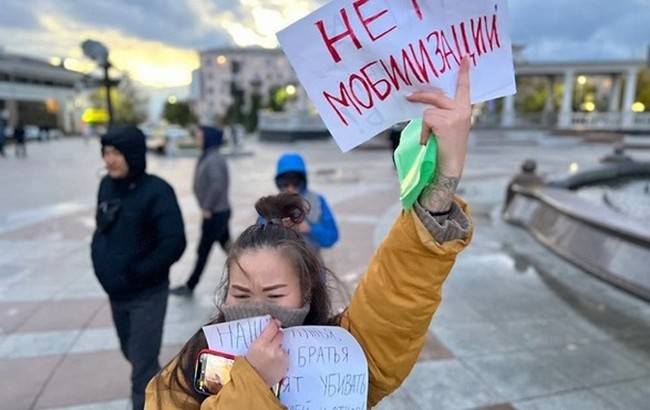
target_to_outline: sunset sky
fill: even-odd
[[[275,32],[323,4],[323,0],[160,0],[3,0],[0,15],[0,45],[7,51],[49,58],[72,57],[69,66],[82,70],[92,69],[92,63],[83,60],[79,45],[86,37],[100,40],[110,47],[112,60],[117,67],[130,73],[135,80],[148,88],[175,88],[187,86],[191,80],[191,70],[199,65],[195,50],[228,45],[276,47]],[[513,42],[526,45],[526,57],[532,60],[571,59],[644,58],[650,38],[650,0],[512,0],[510,4]]]

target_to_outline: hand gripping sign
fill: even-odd
[[[515,86],[507,5],[506,0],[334,0],[278,33],[278,40],[311,100],[341,149],[346,152],[396,123],[422,116],[423,106],[406,101],[405,96],[412,93],[437,87],[450,96],[454,95],[458,69],[462,58],[467,55],[472,63],[471,78],[471,102],[475,103],[514,94]]]
[[[366,358],[361,347],[351,334],[342,328],[334,326],[299,326],[283,329],[283,347],[288,351],[289,361],[289,368],[286,378],[281,382],[279,400],[290,409],[298,410],[315,409],[338,409],[365,410],[367,406],[368,382],[368,370]],[[258,317],[205,326],[203,330],[210,349],[233,355],[245,355],[251,343],[257,339],[270,320],[269,316]]]

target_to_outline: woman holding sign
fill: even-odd
[[[466,59],[461,66],[455,99],[439,91],[416,93],[408,97],[410,102],[425,104],[421,141],[425,144],[432,133],[436,135],[438,147],[437,178],[422,191],[412,211],[403,211],[373,257],[348,306],[339,316],[331,317],[329,294],[319,275],[326,269],[293,227],[302,222],[308,210],[299,196],[287,194],[263,198],[255,206],[267,224],[250,226],[232,246],[226,263],[227,279],[221,311],[214,323],[268,314],[274,318],[250,346],[246,355],[234,359],[228,384],[211,386],[208,396],[193,390],[193,376],[198,353],[208,346],[203,331],[197,332],[187,343],[176,358],[152,380],[147,388],[146,409],[281,409],[285,407],[270,390],[287,375],[288,355],[282,347],[283,335],[281,327],[301,325],[327,325],[340,326],[352,334],[365,353],[369,369],[368,404],[370,408],[398,388],[411,371],[423,346],[431,319],[441,300],[442,285],[454,264],[457,254],[467,246],[473,233],[468,206],[454,194],[464,167],[470,123],[469,65]]]

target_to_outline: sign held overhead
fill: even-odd
[[[279,41],[307,93],[341,149],[346,152],[396,123],[421,116],[422,105],[410,103],[403,97],[413,92],[437,87],[453,97],[458,69],[463,57],[469,58],[472,65],[471,78],[472,104],[516,93],[506,0],[334,0],[278,33]]]

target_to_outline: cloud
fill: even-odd
[[[110,1],[68,0],[53,4],[48,1],[47,14],[57,16],[62,19],[72,20],[98,29],[117,30],[126,35],[136,37],[145,40],[162,42],[176,47],[197,48],[219,45],[227,45],[232,44],[231,35],[221,27],[206,27],[202,25],[194,12],[187,5],[184,1],[174,0],[158,0],[154,2],[141,0],[114,0]]]
[[[325,0],[241,0],[237,1],[229,0],[187,0],[188,5],[200,20],[202,25],[208,27],[222,27],[230,33],[234,43],[239,46],[259,46],[271,48],[277,46],[276,32],[316,9]]]
[[[2,4],[0,7],[0,27],[5,28],[26,28],[33,29],[38,27],[38,21],[31,7],[26,2],[11,0],[3,0]]]
[[[510,2],[510,10],[513,42],[526,45],[525,54],[531,60],[643,58],[650,39],[650,0],[620,0],[616,1],[598,0],[547,0],[542,2],[537,0],[519,0]]]
[[[127,71],[133,79],[147,86],[154,87],[172,87],[187,85],[191,82],[191,72],[199,66],[198,55],[194,49],[174,47],[158,41],[148,40],[126,35],[119,31],[107,29],[101,30],[68,21],[63,21],[51,15],[40,19],[41,25],[46,29],[47,35],[56,37],[60,45],[68,48],[67,56],[78,57],[83,57],[79,46],[80,40],[89,38],[97,40],[106,44],[110,51],[110,59],[116,68]]]
[[[326,0],[113,0],[29,0],[3,0],[0,15],[0,40],[9,50],[43,57],[81,57],[80,42],[89,37],[105,42],[110,47],[114,64],[130,73],[135,80],[154,87],[179,86],[189,83],[191,71],[199,64],[195,50],[231,45],[277,47],[276,32],[324,4]],[[619,0],[614,2],[606,0],[510,0],[512,35],[514,42],[526,45],[525,56],[531,60],[644,58],[650,37],[650,0]]]

